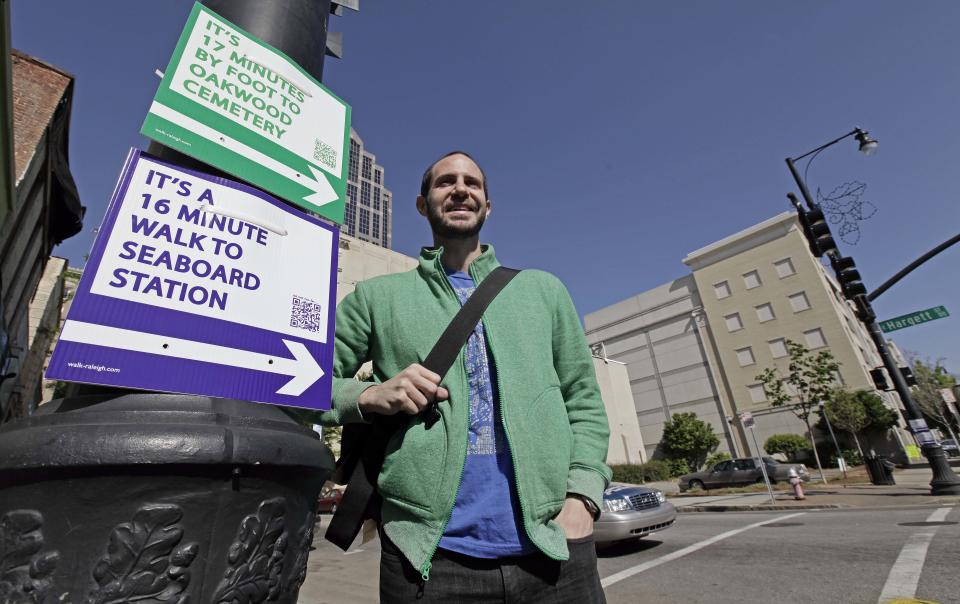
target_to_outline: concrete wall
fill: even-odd
[[[595,356],[593,361],[610,428],[610,434],[606,464],[643,463],[647,460],[630,385],[627,367],[624,363]]]
[[[596,353],[626,364],[646,458],[652,458],[661,439],[663,423],[675,412],[694,412],[701,419],[710,423],[721,438],[721,450],[736,450],[716,386],[713,371],[707,360],[704,343],[694,315],[701,304],[693,277],[686,276],[587,315],[585,321],[587,339]]]

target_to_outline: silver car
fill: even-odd
[[[612,485],[604,491],[603,510],[594,524],[594,538],[597,543],[606,543],[643,537],[670,527],[674,523],[677,513],[674,505],[668,502],[661,491],[641,486],[627,485]]]

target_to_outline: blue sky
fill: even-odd
[[[484,232],[506,265],[547,269],[565,280],[582,315],[686,274],[682,259],[689,252],[787,209],[786,193],[795,188],[782,158],[803,153],[860,125],[880,140],[880,150],[872,157],[861,156],[852,141],[822,153],[809,170],[809,185],[829,190],[852,179],[867,183],[865,198],[879,209],[863,226],[860,243],[840,247],[855,257],[868,287],[875,287],[922,252],[958,233],[960,181],[953,177],[960,139],[960,75],[958,71],[960,4],[949,0],[910,3],[876,0],[837,2],[684,1],[638,2],[622,0],[589,3],[548,0],[488,4],[463,0],[363,0],[360,11],[331,19],[331,30],[344,32],[345,58],[327,61],[324,83],[353,106],[353,124],[385,170],[386,184],[394,193],[394,248],[412,256],[429,240],[429,230],[412,205],[424,167],[452,148],[469,150],[487,170],[495,210]],[[154,69],[164,69],[192,3],[184,0],[156,2],[35,0],[12,2],[13,45],[76,75],[70,162],[88,212],[85,231],[54,251],[82,265],[129,146],[147,147],[138,131],[158,82]],[[881,319],[944,304],[952,317],[894,333],[897,344],[960,371],[960,246],[942,254],[882,296],[875,304]]]

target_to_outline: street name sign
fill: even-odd
[[[294,204],[342,224],[343,220],[351,108],[281,52],[199,4],[194,5],[141,129],[142,134],[162,144],[222,170]]]
[[[329,408],[332,368],[338,229],[246,185],[178,168],[135,150],[131,150],[103,221],[47,371],[47,378],[150,390],[221,397],[315,409]]]
[[[943,305],[932,308],[893,318],[879,323],[880,329],[886,333],[931,321],[948,317],[949,313]]]

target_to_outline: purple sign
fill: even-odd
[[[150,390],[221,397],[315,409],[329,409],[332,371],[338,229],[246,185],[173,166],[132,149],[108,208],[46,374],[47,378]]]

